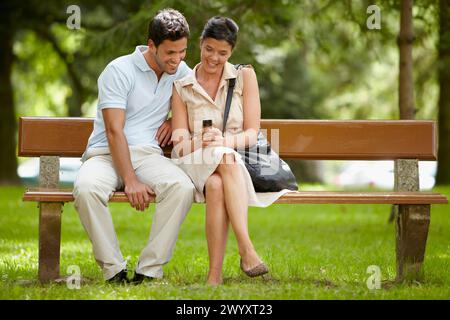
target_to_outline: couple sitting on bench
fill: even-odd
[[[182,14],[170,8],[159,12],[149,24],[148,46],[138,46],[133,54],[120,57],[108,64],[98,79],[98,109],[94,125],[74,187],[75,206],[85,229],[92,243],[95,258],[108,282],[117,283],[130,282],[127,277],[127,261],[123,258],[108,207],[108,202],[114,191],[123,189],[132,207],[143,212],[148,206],[151,198],[155,196],[156,210],[148,243],[141,253],[131,282],[139,283],[163,276],[162,266],[170,260],[180,227],[193,202],[206,202],[206,234],[209,256],[209,269],[207,283],[215,285],[222,283],[222,269],[229,223],[235,233],[241,258],[240,267],[247,276],[254,277],[266,274],[269,270],[256,252],[249,235],[247,225],[248,206],[266,207],[291,190],[297,190],[295,179],[286,165],[280,166],[281,160],[277,160],[277,170],[284,170],[285,175],[272,174],[278,182],[270,192],[256,192],[254,182],[262,172],[250,170],[252,163],[258,165],[259,155],[254,159],[244,160],[251,147],[264,141],[259,133],[261,114],[257,79],[254,70],[249,67],[236,68],[228,62],[236,43],[238,27],[230,18],[214,17],[207,22],[201,36],[201,61],[191,70],[183,61],[186,53],[189,27]],[[161,148],[173,142],[173,159],[165,158]],[[172,120],[166,120],[171,108]],[[203,121],[209,126],[202,126]]]

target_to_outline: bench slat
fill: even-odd
[[[445,204],[449,202],[444,195],[432,192],[354,192],[332,191],[302,191],[298,192],[291,192],[285,195],[276,201],[277,204]],[[23,201],[52,202],[70,202],[74,201],[72,190],[29,189],[23,196]],[[115,192],[109,202],[129,202],[124,192]],[[152,202],[155,202],[153,197]]]
[[[274,149],[284,158],[327,160],[374,160],[403,159],[436,160],[437,152],[437,138],[435,121],[418,120],[268,120],[262,119],[261,125],[271,142]],[[19,123],[19,156],[28,157],[47,156],[80,157],[84,151],[93,128],[93,118],[21,117]],[[165,156],[170,156],[171,148],[164,148]],[[275,141],[278,132],[274,130],[278,129],[279,145]]]

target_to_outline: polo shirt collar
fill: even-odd
[[[148,46],[140,45],[141,46],[136,46],[136,48],[132,56],[133,61],[138,68],[142,71],[144,72],[149,71],[153,71],[148,64],[143,55],[143,52],[148,49]]]

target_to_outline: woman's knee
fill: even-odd
[[[223,184],[222,179],[220,175],[216,173],[213,173],[207,180],[205,184],[205,189],[207,194],[216,198],[219,198],[223,197]]]
[[[218,167],[218,171],[222,174],[225,174],[234,172],[238,169],[238,165],[234,154],[230,153],[228,154],[224,154],[222,158],[222,160]]]
[[[222,163],[225,164],[236,164],[236,162],[235,155],[232,153],[227,153],[223,155],[222,159]]]

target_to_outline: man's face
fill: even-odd
[[[158,47],[155,47],[153,41],[149,40],[149,48],[152,56],[157,65],[159,71],[167,73],[172,74],[176,73],[178,67],[181,62],[185,57],[187,48],[187,38],[181,38],[180,40],[172,41],[167,39],[162,42]]]

